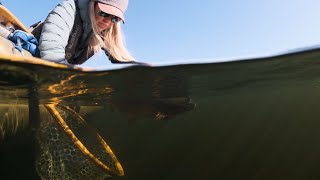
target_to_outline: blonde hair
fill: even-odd
[[[93,32],[92,36],[89,42],[89,51],[94,51],[92,52],[96,53],[102,49],[106,49],[111,57],[119,61],[125,61],[123,62],[133,61],[134,59],[126,48],[125,45],[123,36],[121,31],[120,22],[119,23],[115,23],[108,29],[102,32],[99,32],[98,29],[95,17],[95,8],[94,10],[95,1],[90,1],[89,6],[89,15]]]

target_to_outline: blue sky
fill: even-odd
[[[126,22],[123,26],[127,47],[137,60],[145,62],[174,62],[211,60],[240,57],[267,55],[279,53],[293,49],[320,44],[320,0],[314,0],[205,0],[131,0],[126,15]],[[0,0],[9,9],[27,26],[33,23],[44,19],[50,10],[62,0]]]

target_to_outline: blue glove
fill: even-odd
[[[22,48],[28,51],[34,56],[39,57],[38,41],[37,40],[35,37],[23,31],[19,30],[15,30],[11,35],[9,35],[8,39],[15,43],[16,46],[15,47],[20,51],[22,51]]]

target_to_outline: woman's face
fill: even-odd
[[[111,28],[111,27],[113,24],[112,20],[112,16],[108,15],[104,17],[103,15],[107,13],[102,12],[101,14],[100,10],[101,11],[98,6],[98,4],[95,4],[95,16],[97,25],[99,32],[101,32],[107,29]]]

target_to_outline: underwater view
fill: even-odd
[[[307,49],[276,56],[227,62],[176,65],[152,67],[146,66],[132,66],[121,69],[100,71],[82,71],[78,69],[65,69],[29,63],[17,63],[4,58],[0,60],[0,179],[131,179],[135,180],[148,179],[162,180],[185,179],[287,179],[320,179],[318,168],[320,164],[320,110],[320,49]]]

